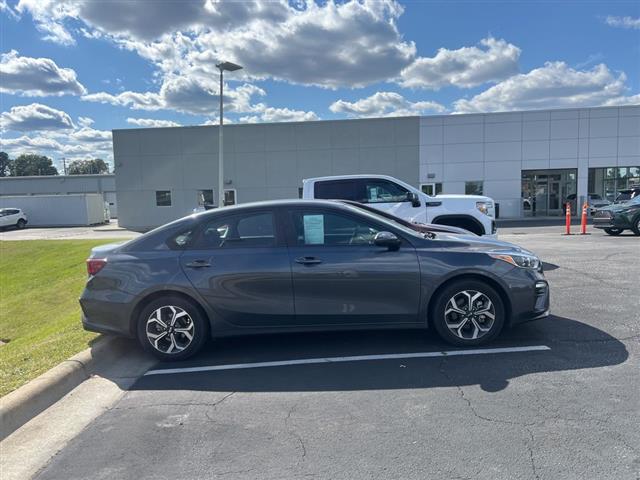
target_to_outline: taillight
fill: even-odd
[[[90,258],[86,260],[87,270],[89,276],[93,276],[97,274],[106,264],[107,260],[105,259],[94,258]]]

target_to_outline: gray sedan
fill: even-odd
[[[201,349],[208,338],[248,333],[389,328],[435,329],[444,340],[456,346],[477,346],[493,340],[504,327],[548,315],[549,289],[538,257],[515,245],[482,237],[417,231],[391,219],[341,202],[292,200],[254,203],[205,212],[177,220],[128,242],[94,248],[87,262],[89,278],[80,300],[85,330],[136,337],[144,348],[163,360],[187,359]]]

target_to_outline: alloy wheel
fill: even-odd
[[[159,308],[152,312],[147,320],[145,329],[147,338],[151,345],[158,351],[165,354],[176,354],[186,349],[191,343],[194,337],[194,322],[187,312],[182,308],[175,306],[168,305]]]
[[[473,290],[464,290],[457,293],[450,298],[446,305],[444,314],[446,327],[457,337],[464,340],[474,340],[482,337],[491,331],[495,322],[495,308],[488,296],[481,292]]]

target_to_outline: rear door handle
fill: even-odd
[[[295,262],[306,265],[319,264],[323,261],[316,257],[299,257],[295,259]]]
[[[206,268],[211,266],[211,264],[205,260],[196,260],[192,262],[190,262],[185,264],[186,267],[191,268]]]

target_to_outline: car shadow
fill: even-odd
[[[620,364],[628,358],[628,352],[623,343],[599,329],[571,319],[551,316],[543,320],[522,325],[504,332],[498,340],[485,348],[545,345],[551,350],[475,355],[373,360],[335,363],[326,362],[309,364],[165,374],[142,376],[130,390],[174,390],[248,392],[338,391],[429,388],[456,386],[479,385],[483,390],[495,392],[507,388],[511,379],[535,373],[595,368]],[[432,331],[368,331],[247,336],[221,339],[211,343],[203,353],[188,361],[157,364],[154,369],[184,368],[232,364],[362,355],[450,351],[455,349],[438,340]]]

